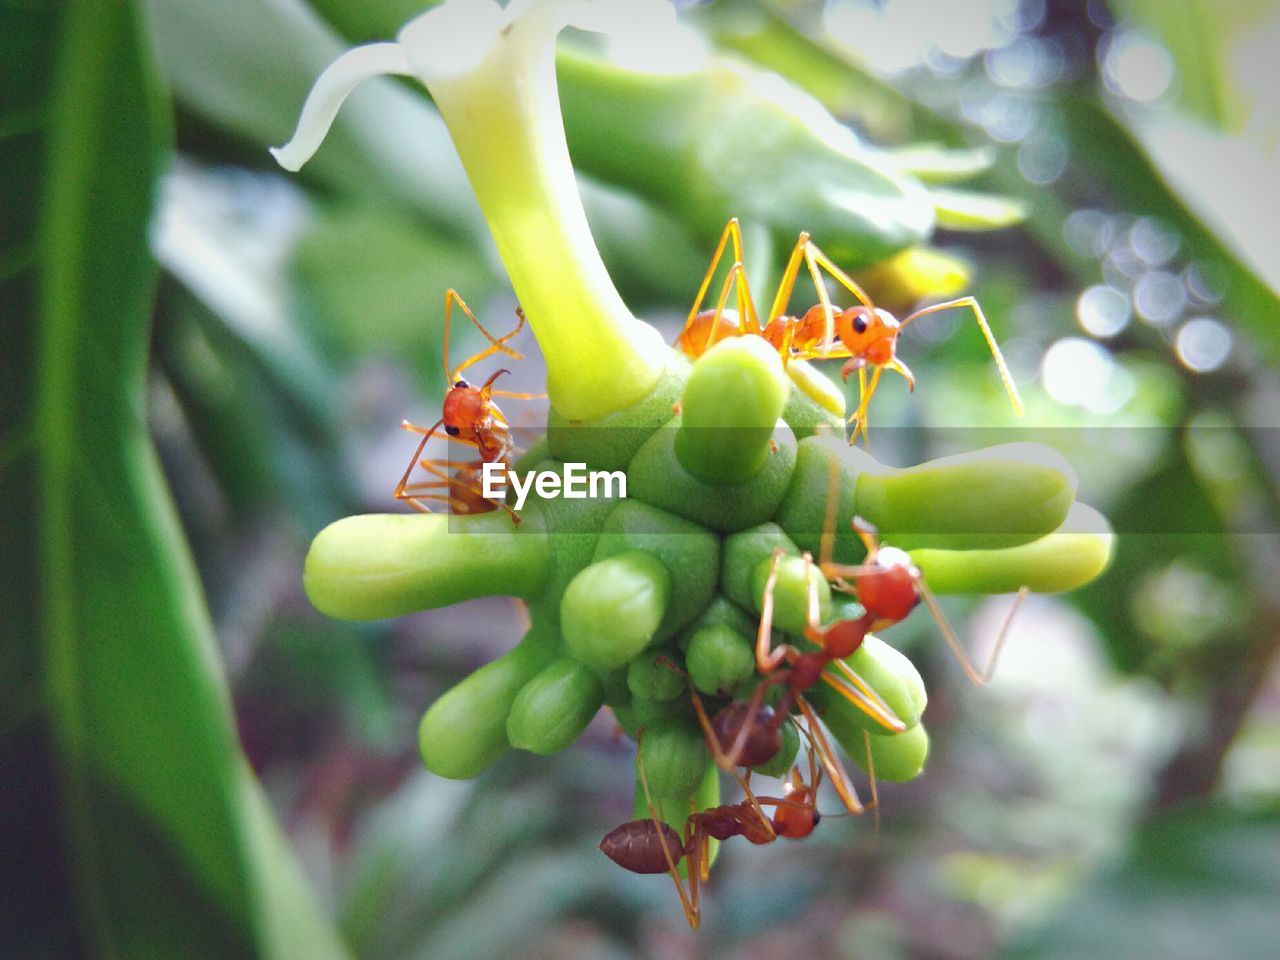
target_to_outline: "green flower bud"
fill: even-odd
[[[1076,589],[1100,575],[1109,563],[1114,545],[1114,537],[1106,520],[1094,510],[1082,504],[1075,504],[1061,530],[1028,543],[1003,549],[965,550],[920,549],[911,551],[911,559],[920,569],[928,586],[936,593],[1007,593],[1026,585],[1033,592],[1050,593]]]
[[[758,612],[760,592],[754,582],[755,571],[761,563],[769,561],[777,548],[797,557],[800,552],[796,545],[776,523],[765,523],[725,538],[721,574],[721,586],[725,596],[743,610]],[[748,635],[754,636],[756,629],[753,622],[748,629]]]
[[[680,634],[676,643],[686,652],[694,634],[703,628],[723,625],[729,627],[744,637],[753,637],[756,630],[756,622],[746,611],[723,596],[717,595],[695,621]],[[747,582],[750,577],[744,577],[742,581]]]
[[[541,755],[549,755],[565,748],[576,739],[604,702],[604,688],[592,671],[574,659],[561,657],[548,664],[521,689],[511,706],[506,725],[510,745]]]
[[[671,595],[657,635],[658,640],[666,639],[693,620],[708,604],[715,590],[718,571],[720,548],[719,539],[710,531],[674,515],[634,500],[627,500],[618,504],[605,521],[594,556],[597,561],[632,550],[642,550],[660,559],[671,574]]]
[[[737,484],[748,480],[761,471],[768,459],[774,430],[792,388],[776,350],[760,337],[734,337],[717,343],[695,363],[682,397],[682,417],[673,448],[682,465],[695,479],[718,484]]]
[[[1075,473],[1058,452],[1040,444],[1016,443],[944,458],[900,470],[863,470],[856,481],[856,512],[884,532],[890,543],[903,549],[934,546],[967,550],[1009,546],[1030,541],[1060,527],[1073,501],[1077,482]]]
[[[511,706],[520,692],[555,656],[547,645],[530,636],[508,653],[474,672],[437,699],[424,716],[419,727],[419,744],[425,765],[433,774],[450,779],[468,779],[477,775],[496,761],[508,747],[507,720]]]
[[[652,791],[658,796],[688,796],[694,793],[704,778],[709,757],[703,735],[697,725],[674,719],[659,721],[643,729],[639,750],[639,761],[643,766]]]
[[[676,455],[675,446],[681,418],[677,418],[667,426],[654,433],[638,452],[628,471],[630,496],[666,510],[715,531],[736,532],[766,521],[774,514],[787,491],[795,461],[796,445],[790,430],[783,425],[772,434],[778,448],[769,454],[762,469],[748,482],[724,485],[700,480],[685,469]]]
[[[905,655],[875,636],[867,636],[857,651],[845,660],[877,694],[908,729],[918,724],[927,702],[927,695],[923,681],[914,665]],[[889,735],[889,731],[834,690],[822,690],[823,700],[829,712],[847,713],[849,723],[863,728],[874,734]],[[842,676],[833,668],[827,668],[835,676]]]
[[[904,732],[888,736],[865,736],[856,729],[846,730],[843,737],[833,725],[830,729],[846,752],[858,766],[869,773],[873,770],[877,779],[892,782],[906,782],[912,780],[922,772],[929,752],[929,737],[923,724],[918,724]]]
[[[796,556],[782,556],[775,567],[777,575],[773,592],[773,625],[786,633],[803,634],[808,625],[809,596],[811,588],[816,588],[819,602],[819,623],[824,624],[830,620],[832,598],[830,586],[816,565]],[[752,596],[757,612],[762,609],[764,594],[773,561],[771,557],[756,565],[752,578]]]
[[[531,599],[539,596],[547,581],[550,560],[547,539],[536,515],[530,515],[516,528],[504,512],[495,512],[455,518],[442,514],[379,514],[351,516],[330,524],[316,536],[306,557],[303,583],[308,596],[317,609],[330,616],[350,620],[368,620],[392,617],[488,595],[508,595]]]
[[[583,663],[599,670],[606,670],[624,665],[648,645],[654,636],[664,615],[670,593],[670,575],[659,559],[643,551],[629,551],[592,564],[576,575],[565,590],[561,603],[561,628],[568,652]]]
[[[685,661],[690,683],[700,692],[707,695],[732,694],[741,685],[755,676],[755,658],[753,642],[740,632],[727,624],[704,626],[696,631],[689,640]]]
[[[843,438],[845,429],[845,397],[840,388],[818,369],[805,361],[793,359],[786,365],[786,371],[794,386],[790,392],[782,417],[792,428],[798,438],[805,438],[822,431],[833,432]]]
[[[697,721],[689,697],[682,696],[674,698],[661,700],[641,697],[634,697],[630,703],[636,724],[642,728],[667,721],[679,721],[692,728]]]
[[[652,654],[642,654],[631,661],[627,669],[626,685],[634,698],[664,701],[672,700],[682,695],[687,689],[687,681],[680,672],[682,668],[679,655],[672,651],[660,652]]]

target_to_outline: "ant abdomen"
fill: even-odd
[[[767,763],[778,753],[782,745],[780,724],[773,709],[767,705],[761,705],[751,720],[747,716],[752,704],[748,701],[740,700],[729,704],[717,712],[712,719],[712,727],[723,751],[730,749],[739,736],[744,724],[750,724],[737,761],[740,766],[753,767]]]
[[[625,869],[638,874],[656,874],[668,872],[671,863],[677,863],[683,856],[683,844],[680,835],[667,823],[647,818],[623,823],[606,834],[599,845],[600,850],[614,862]],[[671,858],[663,850],[664,844]]]

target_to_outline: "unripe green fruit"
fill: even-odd
[[[551,564],[545,529],[536,515],[517,526],[500,510],[484,514],[456,517],[439,514],[376,514],[347,517],[324,528],[313,541],[305,560],[304,586],[311,602],[322,612],[341,619],[370,621],[494,594],[505,594],[528,599],[536,598],[545,589]]]
[[[695,478],[711,484],[741,484],[758,474],[769,459],[771,439],[792,388],[777,351],[758,336],[728,338],[714,345],[694,365],[682,397],[682,416],[673,447],[682,466]]]
[[[525,685],[555,657],[544,643],[526,640],[508,653],[474,672],[437,699],[424,716],[419,727],[419,745],[426,767],[436,775],[451,779],[468,779],[477,775],[497,760],[508,747],[507,720],[511,705]]]
[[[908,730],[918,724],[927,702],[927,695],[923,681],[913,663],[905,655],[875,636],[867,636],[857,651],[845,660],[879,696]],[[893,733],[834,691],[824,691],[827,710],[848,713],[850,722],[860,726],[872,733],[886,735]],[[842,676],[833,666],[827,670],[837,677]]]
[[[567,586],[561,602],[561,628],[567,650],[573,657],[598,670],[607,670],[624,665],[646,647],[654,637],[665,611],[670,591],[670,577],[665,566],[655,556],[639,551],[629,551],[592,564],[580,572]]]
[[[548,664],[522,688],[512,704],[507,720],[507,733],[511,745],[537,754],[548,755],[563,749],[574,741],[598,711],[604,700],[604,689],[596,675],[581,663],[569,657],[561,657]]]
[[[858,766],[870,774],[874,768],[874,775],[880,780],[895,782],[906,782],[912,780],[922,772],[929,753],[929,739],[924,724],[919,724],[904,732],[889,736],[862,735],[857,729],[846,731],[850,736],[842,738],[834,726],[830,728],[845,751]],[[872,763],[867,763],[868,749]]]
[[[680,671],[684,669],[676,651],[668,650],[642,654],[631,661],[627,670],[626,684],[633,698],[663,701],[675,699],[687,690],[687,681]]]
[[[991,593],[1014,592],[1024,585],[1034,592],[1052,593],[1075,589],[1100,576],[1110,561],[1115,539],[1106,520],[1090,507],[1077,503],[1073,507],[1061,530],[1020,546],[986,550],[962,550],[920,549],[911,551],[911,559],[920,569],[929,587],[936,593]]]
[[[597,561],[632,550],[641,550],[658,558],[672,575],[670,596],[656,638],[659,642],[671,636],[698,616],[708,605],[716,588],[720,550],[719,538],[706,529],[672,514],[633,500],[625,500],[617,505],[605,520],[593,559]]]
[[[675,443],[681,418],[677,417],[672,423],[654,433],[637,453],[628,470],[630,496],[717,531],[734,532],[763,523],[774,514],[787,491],[795,461],[796,447],[794,436],[784,423],[772,434],[778,448],[770,452],[762,469],[746,483],[720,484],[700,480],[685,469],[676,456]]]
[[[755,675],[755,656],[752,641],[726,623],[701,628],[692,635],[687,648],[685,661],[690,683],[701,693],[709,695],[731,694]]]
[[[794,386],[790,392],[782,417],[792,428],[799,440],[812,435],[817,431],[829,431],[844,438],[846,407],[843,391],[814,366],[802,360],[793,359],[786,365],[786,371]]]
[[[745,611],[758,612],[760,595],[754,583],[754,573],[761,562],[767,562],[778,548],[785,553],[798,556],[800,551],[779,525],[772,523],[764,523],[725,538],[722,553],[721,588],[726,597]],[[747,633],[753,636],[757,630],[752,622]]]
[[[753,771],[766,776],[781,777],[785,776],[795,764],[800,744],[800,738],[794,724],[790,722],[784,722],[779,729],[782,740],[779,751],[768,762],[752,767]]]
[[[772,557],[757,564],[752,575],[752,594],[757,610],[762,610],[765,591],[771,568],[776,570],[776,580],[772,594],[774,606],[772,623],[780,630],[801,635],[807,629],[811,589],[816,591],[818,602],[818,622],[823,625],[829,621],[832,601],[830,586],[816,565],[796,556],[782,556],[777,562],[775,569]]]
[[[756,629],[756,622],[747,612],[724,596],[717,595],[695,621],[678,636],[677,642],[681,649],[686,650],[694,634],[705,627],[725,625],[745,637],[753,637]]]
[[[652,791],[658,796],[688,796],[695,792],[705,775],[708,756],[703,736],[697,725],[674,719],[659,720],[643,729],[639,749],[639,761],[643,766]]]
[[[939,459],[904,469],[865,470],[858,475],[855,500],[858,514],[884,531],[891,544],[908,550],[921,546],[968,550],[1007,547],[1033,540],[1060,527],[1074,499],[1077,482],[1075,473],[1059,452],[1041,444],[1017,443]]]
[[[636,724],[642,728],[665,721],[676,720],[690,725],[697,723],[690,698],[685,695],[673,698],[661,700],[639,697],[633,698],[630,705]]]

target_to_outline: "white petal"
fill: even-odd
[[[325,137],[342,103],[361,81],[383,75],[412,75],[411,70],[403,48],[397,43],[385,42],[356,47],[343,54],[320,75],[308,95],[293,137],[285,146],[269,150],[283,169],[296,171],[311,158]]]

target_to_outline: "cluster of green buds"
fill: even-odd
[[[517,647],[460,682],[431,705],[420,726],[421,753],[429,770],[449,778],[474,778],[512,747],[545,755],[568,747],[604,705],[641,745],[639,761],[661,806],[676,815],[717,804],[720,786],[689,692],[705,697],[709,710],[750,695],[758,683],[755,645],[766,582],[777,550],[797,559],[779,564],[772,594],[774,638],[802,635],[815,592],[822,622],[861,616],[861,608],[799,557],[827,549],[839,563],[858,563],[865,549],[850,527],[855,515],[876,526],[885,542],[905,549],[935,594],[1073,590],[1101,573],[1112,549],[1104,519],[1075,500],[1075,475],[1056,453],[1039,445],[1014,444],[898,470],[845,442],[842,395],[811,365],[783,359],[758,336],[727,338],[691,364],[630,313],[615,291],[591,240],[575,186],[559,113],[553,56],[555,35],[567,21],[594,28],[612,16],[661,15],[667,4],[515,1],[505,11],[487,0],[451,0],[408,24],[395,42],[346,53],[317,83],[293,142],[276,155],[294,170],[315,150],[343,97],[360,79],[380,73],[412,74],[424,82],[449,126],[527,318],[546,357],[551,408],[546,433],[514,468],[563,473],[568,462],[626,474],[626,497],[529,498],[516,525],[507,513],[362,515],[339,520],[317,535],[306,561],[305,586],[316,608],[335,617],[360,620],[392,617],[484,596],[506,595],[527,601],[532,626]],[[869,637],[849,660],[905,728],[889,733],[842,697],[814,695],[822,720],[851,757],[885,779],[907,780],[921,772],[927,751],[924,686],[912,663],[884,641]],[[795,760],[799,739],[787,723],[782,750],[760,769],[784,774]]]

